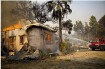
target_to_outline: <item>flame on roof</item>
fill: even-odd
[[[25,30],[31,26],[35,26],[44,28],[51,31],[55,31],[53,28],[49,27],[46,26],[37,22],[35,22],[32,24],[24,25],[23,27],[22,22],[23,21],[19,21],[19,22],[15,24],[10,26],[3,29],[3,31],[8,31],[17,29],[26,27],[26,29]]]
[[[3,29],[3,31],[8,31],[20,28],[22,28],[22,24],[20,22],[19,20],[19,22],[15,24],[10,26]]]

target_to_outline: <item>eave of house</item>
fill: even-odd
[[[52,28],[51,28],[39,23],[36,23],[32,24],[26,25],[26,31],[29,27],[36,26],[34,27],[39,27],[45,29],[49,31],[56,32],[56,30],[55,30]]]

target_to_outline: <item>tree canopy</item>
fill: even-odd
[[[71,20],[66,20],[68,21],[64,21],[63,24],[63,28],[66,28],[68,30],[68,34],[71,34],[71,32],[73,25]]]
[[[105,38],[105,34],[104,36],[105,32],[105,14],[98,22],[99,24],[97,30],[98,28],[97,33],[98,31],[98,37],[101,38]]]
[[[58,17],[61,17],[63,19],[65,14],[70,13],[73,11],[71,10],[69,4],[70,6],[70,1],[55,1],[57,2],[53,1],[49,1],[45,3],[41,4],[37,3],[38,2],[24,1],[17,1],[17,6],[14,10],[13,8],[11,12],[14,16],[15,14],[18,18],[22,19],[20,18],[25,19],[32,20],[36,20],[37,22],[44,23],[47,21],[53,21],[58,20]],[[59,13],[59,9],[61,12],[61,16]]]
[[[98,22],[104,26],[105,28],[105,14]]]
[[[98,21],[97,21],[95,16],[91,16],[88,24],[86,21],[84,25],[81,21],[76,21],[76,24],[74,24],[74,31],[76,31],[79,37],[83,37],[81,39],[88,41],[90,40],[88,39],[92,40],[90,39],[101,38],[105,38],[105,34],[104,36],[105,32],[105,25],[104,27],[105,23],[105,15]]]

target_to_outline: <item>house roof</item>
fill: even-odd
[[[3,29],[3,31],[8,31],[16,29],[22,28],[22,24],[21,21],[18,21],[18,22],[14,24]]]
[[[22,23],[24,22],[20,21],[19,22],[15,24],[10,26],[3,29],[3,31],[8,31],[17,29],[22,28],[24,28],[26,30],[31,27],[33,26],[43,28],[50,31],[55,32],[57,31],[52,28],[45,25],[41,24],[37,22],[35,22],[32,24],[24,25],[23,27]]]
[[[3,31],[8,31],[20,28],[22,28],[22,25],[19,23],[12,25],[3,29]]]
[[[37,27],[41,28],[54,32],[55,32],[57,31],[52,28],[42,24],[38,23],[35,23],[33,24],[26,25],[26,32],[29,28],[33,27]]]

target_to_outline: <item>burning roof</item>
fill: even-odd
[[[38,27],[46,29],[50,31],[56,32],[57,31],[52,28],[45,25],[41,24],[37,22],[33,22],[33,24],[31,24],[31,23],[27,25],[23,25],[23,23],[24,22],[20,21],[19,22],[15,24],[10,26],[3,29],[3,31],[8,31],[17,29],[21,28],[25,28],[25,30],[29,28],[30,27],[35,26],[33,27]]]
[[[22,28],[22,24],[20,22],[19,20],[19,22],[15,24],[10,26],[3,29],[3,31],[8,31],[20,28]]]

